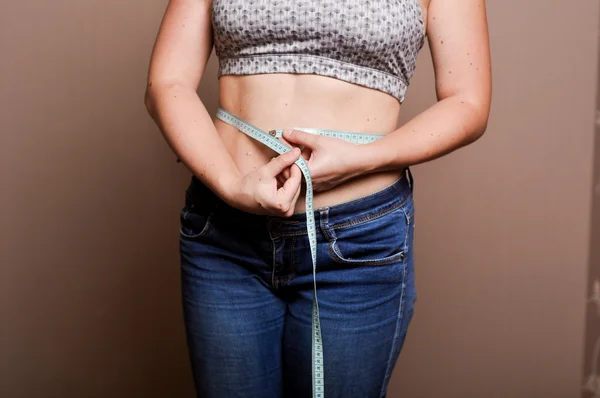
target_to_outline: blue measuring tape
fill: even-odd
[[[305,179],[306,185],[306,193],[305,197],[306,205],[307,229],[313,265],[313,305],[312,328],[312,390],[314,398],[324,398],[324,368],[323,347],[317,296],[316,273],[317,258],[316,247],[316,231],[313,204],[313,195],[312,180],[306,160],[301,155],[295,163],[300,169]],[[217,118],[231,125],[280,154],[287,152],[293,148],[278,140],[282,135],[284,129],[277,129],[266,132],[219,107],[216,114]],[[356,144],[364,144],[373,142],[385,135],[379,134],[361,133],[337,130],[332,130],[296,127],[290,129],[341,139]]]

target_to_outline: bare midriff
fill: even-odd
[[[220,89],[219,106],[265,131],[280,128],[307,127],[381,134],[388,134],[397,128],[400,103],[396,98],[383,92],[324,76],[274,73],[270,74],[244,75],[239,76],[225,75],[219,79]],[[373,172],[356,177],[326,191],[314,193],[314,209],[331,206],[369,195],[390,185],[402,175],[403,169]],[[269,162],[277,153],[225,122],[214,118],[215,126],[234,161],[241,172],[245,174]],[[295,212],[303,212],[305,208],[305,195],[304,187],[295,205]]]

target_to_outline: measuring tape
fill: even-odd
[[[316,266],[317,262],[315,221],[313,209],[313,195],[312,180],[307,163],[301,155],[295,163],[300,169],[306,181],[306,193],[305,197],[306,203],[307,229],[313,267],[313,305],[312,328],[312,390],[314,398],[324,398],[324,373],[323,350],[316,285]],[[282,135],[284,129],[277,129],[266,132],[219,107],[216,114],[217,118],[235,127],[249,136],[264,144],[276,152],[281,154],[291,151],[291,147],[278,140]],[[290,129],[341,139],[356,144],[364,144],[373,142],[385,135],[378,134],[362,133],[345,131],[295,127]]]

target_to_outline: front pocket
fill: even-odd
[[[203,203],[195,203],[190,194],[186,191],[186,197],[185,204],[180,213],[180,235],[186,238],[193,239],[201,237],[207,234],[210,230],[212,218],[217,206],[217,202],[210,201],[206,201]]]
[[[402,261],[407,251],[407,237],[409,229],[409,216],[403,206],[399,207],[385,214],[369,220],[355,224],[347,223],[340,227],[333,226],[330,234],[332,238],[329,243],[329,254],[332,260],[339,263],[353,265],[384,265]]]
[[[181,212],[180,217],[180,234],[184,237],[193,239],[200,237],[204,235],[208,232],[210,224],[210,215],[204,215],[193,212],[191,209],[184,207]]]

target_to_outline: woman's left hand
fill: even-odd
[[[356,161],[360,144],[354,144],[340,139],[324,136],[317,135],[297,130],[284,130],[283,136],[280,140],[293,147],[299,147],[302,151],[302,155],[307,161],[313,184],[313,191],[318,192],[325,191],[361,174],[361,171]]]

